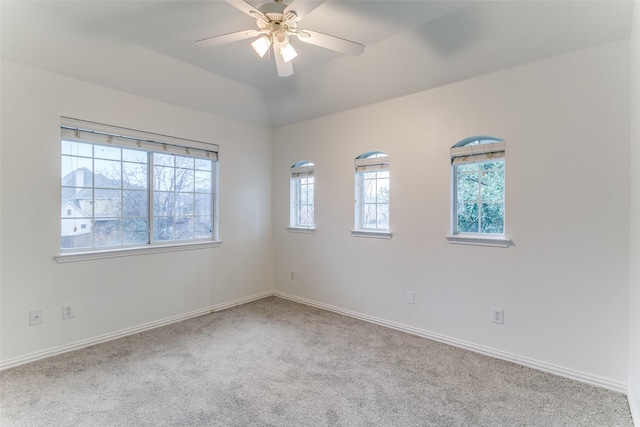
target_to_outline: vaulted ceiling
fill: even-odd
[[[301,20],[300,28],[314,30],[365,44],[365,52],[356,58],[297,41],[291,41],[299,55],[293,60],[294,76],[278,77],[273,57],[259,58],[251,48],[249,39],[209,48],[194,45],[195,40],[256,27],[255,20],[224,1],[110,0],[56,1],[0,1],[2,57],[11,60],[115,89],[261,126],[276,127],[343,110],[432,88],[591,45],[629,38],[633,1],[499,1],[357,0],[294,0],[320,4]],[[248,0],[257,7],[270,0]]]

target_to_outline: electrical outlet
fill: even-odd
[[[44,323],[43,322],[43,310],[41,309],[35,309],[37,310],[32,310],[29,312],[30,320],[30,326],[31,326]]]
[[[63,305],[62,308],[62,320],[72,318],[74,317],[74,311],[73,306],[69,305]]]
[[[504,320],[504,310],[499,308],[492,308],[492,322],[495,323],[499,324],[503,324]]]
[[[415,293],[412,291],[407,291],[406,294],[407,303],[410,304],[415,304]]]
[[[292,270],[290,272],[290,280],[295,280],[295,272],[296,271]]]

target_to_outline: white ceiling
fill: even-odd
[[[108,87],[262,126],[279,126],[435,87],[572,50],[630,37],[633,1],[521,1],[327,0],[306,16],[298,26],[363,43],[367,47],[361,56],[351,57],[297,41],[292,42],[299,54],[294,60],[294,76],[278,78],[273,58],[258,58],[246,40],[211,48],[196,47],[194,40],[255,27],[255,20],[223,1],[141,1],[49,0],[45,1],[1,1],[2,54],[5,58]],[[268,0],[249,0],[256,7]]]

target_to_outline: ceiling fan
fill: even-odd
[[[257,8],[244,0],[224,0],[228,3],[250,16],[256,19],[257,29],[245,30],[207,38],[195,42],[198,46],[211,47],[246,39],[258,37],[250,44],[261,58],[272,48],[279,77],[286,77],[293,74],[293,66],[291,60],[298,54],[289,42],[290,36],[296,36],[300,41],[354,56],[361,54],[364,50],[364,45],[356,42],[310,30],[299,30],[297,26],[299,21],[307,14],[320,5],[324,1],[293,1],[287,5],[280,0],[265,4]]]

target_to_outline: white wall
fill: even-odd
[[[623,41],[571,53],[417,94],[277,129],[275,133],[274,182],[274,222],[276,291],[403,325],[545,364],[618,390],[626,390],[628,345],[629,221],[629,42]],[[445,237],[449,230],[450,181],[449,148],[458,141],[471,135],[490,135],[506,139],[507,146],[507,231],[516,245],[506,249],[448,244]],[[353,158],[369,150],[381,150],[391,155],[391,240],[357,238],[350,235],[353,224]],[[299,159],[315,162],[317,231],[314,235],[288,233],[288,168]],[[502,326],[490,322],[491,307],[503,308],[505,321]],[[416,305],[405,303],[405,291],[415,290]],[[289,280],[289,270],[296,270],[295,280]]]
[[[247,125],[112,90],[9,62],[4,60],[1,65],[2,162],[1,167],[1,277],[2,281],[0,361],[5,365],[30,355],[158,321],[268,291],[273,288],[271,208],[272,130]],[[59,264],[52,259],[59,251],[60,155],[59,128],[61,115],[220,144],[219,182],[220,234],[222,246],[218,248]],[[39,308],[44,310],[44,324],[29,327],[28,311]],[[74,319],[61,321],[61,304],[72,304],[76,311]]]
[[[620,42],[573,53],[394,100],[275,130],[275,153],[270,131],[70,79],[6,61],[1,62],[0,199],[0,366],[41,352],[272,290],[275,267],[277,291],[385,319],[586,375],[616,389],[629,383],[630,400],[638,423],[640,388],[640,177],[639,121],[631,120],[631,177],[629,181],[629,118],[639,115],[640,15],[636,1],[632,39],[632,110],[628,104],[628,43]],[[52,261],[59,248],[59,115],[66,115],[221,144],[220,217],[222,248],[63,264]],[[507,139],[507,228],[516,246],[504,249],[449,245],[444,238],[449,228],[449,147],[462,138],[479,133]],[[376,148],[392,155],[392,240],[351,238],[353,195],[353,157]],[[315,235],[288,234],[288,168],[301,159],[316,162],[318,230]],[[28,309],[44,308],[44,325],[28,327]],[[505,323],[502,327],[489,322],[490,307],[505,308]],[[73,303],[77,317],[61,321],[61,304]],[[272,218],[271,156],[275,159],[275,214]],[[405,304],[405,290],[416,291],[416,305]],[[628,315],[628,282],[631,286],[631,319]],[[296,270],[296,281],[287,278],[290,269]],[[270,252],[275,245],[275,266]]]
[[[0,1],[3,17],[0,27],[3,38],[2,58],[91,83],[174,105],[261,126],[270,126],[271,122],[264,96],[256,89],[185,63],[158,52],[109,35],[85,22],[63,18],[27,1]]]
[[[0,193],[0,354],[1,354],[3,345],[2,344],[1,333],[2,335],[2,303],[1,305],[2,297],[2,272],[1,268],[2,262],[2,244],[1,246],[2,238],[2,202],[1,191]],[[0,191],[2,187],[2,162],[3,157],[2,142],[2,138],[1,131],[3,127],[2,106],[1,98],[2,94],[2,70],[1,59],[0,62]],[[0,46],[2,46],[2,33],[0,30]],[[2,16],[2,7],[0,7],[0,23]]]
[[[630,199],[631,203],[630,258],[630,321],[629,384],[628,395],[630,404],[636,425],[640,425],[640,119],[640,71],[640,1],[636,0],[634,5],[633,26],[631,38],[631,135],[631,172]]]

